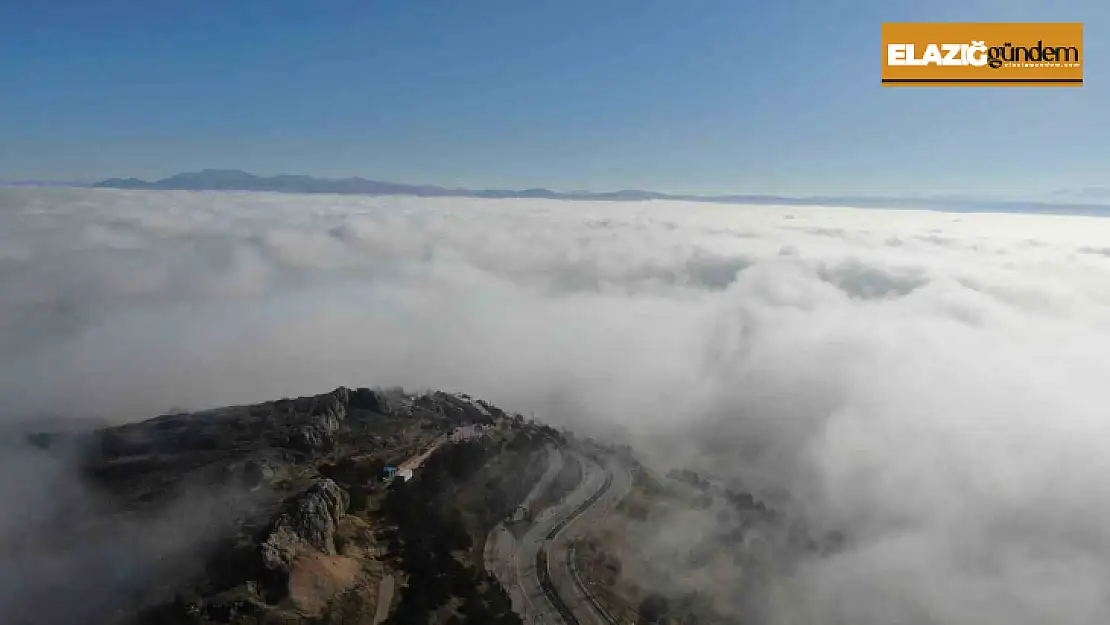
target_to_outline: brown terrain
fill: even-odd
[[[183,414],[164,415],[142,422],[84,432],[64,431],[28,435],[17,451],[39,467],[50,467],[53,483],[27,491],[42,501],[26,513],[35,520],[13,540],[9,531],[0,547],[8,568],[0,621],[14,625],[80,623],[122,625],[180,624],[345,623],[519,623],[500,584],[484,572],[481,556],[487,532],[515,508],[544,470],[544,446],[563,443],[562,434],[469,397],[437,392],[412,397],[399,390],[338,389],[326,394]],[[413,478],[384,480],[387,465],[412,470]],[[454,435],[458,427],[476,424],[482,428]]]

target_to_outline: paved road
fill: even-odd
[[[390,610],[395,587],[395,578],[391,575],[386,574],[380,581],[379,586],[375,616],[373,621],[374,625],[379,625],[385,621],[388,617]]]
[[[609,487],[599,499],[556,534],[549,547],[549,574],[556,591],[578,620],[581,625],[611,625],[617,622],[591,600],[588,590],[578,578],[573,564],[570,543],[587,532],[604,517],[611,513],[613,509],[632,489],[632,476],[628,469],[617,458],[610,456],[606,460],[605,473],[612,478]]]
[[[520,614],[527,601],[524,591],[518,582],[518,576],[515,555],[517,540],[503,523],[499,523],[489,534],[485,546],[483,560],[486,568],[495,575],[509,593],[514,607]],[[547,469],[525,498],[523,503],[530,506],[546,489],[554,480],[562,469],[564,462],[563,454],[557,447],[547,447]]]
[[[607,513],[631,487],[631,476],[618,464],[609,463],[604,467],[576,453],[583,467],[582,479],[576,488],[555,505],[541,512],[521,539],[516,541],[508,531],[495,529],[487,543],[487,565],[509,591],[514,608],[527,624],[544,624],[557,625],[564,622],[542,589],[536,565],[536,554],[545,546],[551,561],[548,566],[552,581],[562,600],[582,623],[603,623],[574,581],[569,569],[566,553],[567,543]],[[566,525],[558,526],[592,497],[606,487],[607,479],[612,473],[613,478],[604,494]]]

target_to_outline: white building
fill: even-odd
[[[452,435],[452,440],[455,442],[472,439],[481,436],[485,434],[485,428],[479,424],[473,424],[469,425],[456,427]]]

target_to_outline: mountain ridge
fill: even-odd
[[[563,192],[542,188],[533,188],[518,190],[449,188],[444,186],[388,182],[358,177],[336,178],[321,178],[300,174],[280,174],[272,176],[262,176],[235,169],[205,169],[195,172],[184,172],[154,181],[148,181],[137,178],[111,178],[92,184],[90,188],[141,190],[235,191],[383,196],[388,195],[403,195],[421,197],[463,197],[489,199],[538,199],[596,201],[638,201],[661,200],[729,204],[796,206],[847,206],[860,208],[915,209],[961,212],[1003,212],[1110,216],[1110,204],[1090,203],[973,199],[938,195],[918,198],[896,197],[837,196],[833,195],[794,197],[769,194],[720,194],[716,195],[676,194],[636,189],[626,189],[604,192],[579,191]]]

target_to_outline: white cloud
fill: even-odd
[[[0,191],[0,392],[10,416],[79,415],[136,418],[178,406],[198,407],[318,392],[340,385],[400,385],[462,390],[556,422],[620,426],[660,457],[701,465],[758,490],[794,492],[800,513],[819,525],[846,529],[850,547],[837,555],[810,560],[774,590],[794,599],[771,610],[778,623],[1088,623],[1110,620],[1110,596],[1094,582],[1110,574],[1110,422],[1105,417],[1110,346],[1110,222],[1099,218],[666,203],[619,203],[4,189]]]

